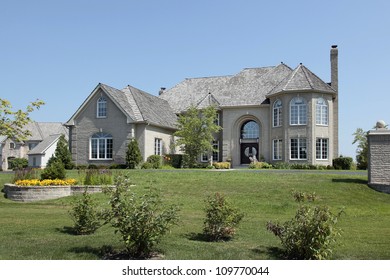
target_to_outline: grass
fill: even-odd
[[[159,248],[163,253],[165,259],[195,259],[199,260],[216,259],[279,259],[281,250],[279,239],[265,229],[266,221],[286,221],[294,215],[297,207],[291,196],[292,189],[303,192],[316,192],[320,199],[314,203],[329,205],[336,212],[344,207],[345,213],[338,224],[343,232],[334,251],[334,259],[390,259],[390,195],[376,192],[367,187],[367,176],[366,172],[358,173],[328,172],[250,171],[219,171],[193,170],[173,171],[136,170],[128,171],[137,191],[153,186],[160,190],[166,203],[181,204],[181,222],[162,241]],[[76,236],[71,234],[70,228],[72,224],[68,214],[72,197],[32,203],[18,203],[0,197],[0,234],[2,238],[0,249],[0,259],[101,259],[107,250],[121,248],[120,236],[114,234],[112,228],[105,226],[90,236]],[[238,207],[244,212],[245,216],[234,239],[228,242],[211,243],[203,241],[201,237],[204,215],[205,197],[215,192],[222,192]],[[12,175],[1,173],[0,184],[11,181]],[[95,194],[94,198],[105,204],[107,199],[103,194]],[[77,171],[68,172],[68,177],[77,176]]]

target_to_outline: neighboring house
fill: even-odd
[[[28,153],[28,164],[30,167],[39,168],[45,168],[47,165],[48,160],[53,156],[56,149],[57,143],[61,135],[62,134],[55,134],[47,137],[41,142],[31,150]]]
[[[236,75],[186,79],[169,90],[162,89],[157,97],[129,86],[122,90],[118,90],[100,83],[68,122],[71,151],[76,164],[84,164],[95,163],[100,164],[121,163],[125,161],[126,147],[131,138],[137,138],[144,159],[153,154],[163,154],[175,152],[169,148],[174,140],[172,136],[175,130],[176,115],[183,114],[191,105],[201,109],[213,104],[218,110],[217,122],[224,129],[216,135],[213,145],[216,150],[213,154],[214,161],[232,160],[233,165],[248,164],[254,158],[274,163],[282,162],[332,165],[332,159],[338,156],[338,47],[333,45],[330,52],[331,68],[331,83],[327,84],[302,64],[293,69],[282,63],[276,66],[244,69]],[[208,155],[201,155],[199,161],[208,161]]]
[[[64,134],[67,138],[68,133],[66,129],[62,123],[56,122],[32,122],[24,126],[23,130],[27,130],[31,132],[31,136],[30,136],[24,141],[17,141],[8,137],[4,136],[0,136],[0,157],[1,167],[4,171],[9,169],[9,159],[16,158],[28,158],[28,153],[34,149],[37,145],[43,142],[48,143],[44,141],[44,140],[52,135]],[[46,153],[49,157],[52,155]]]

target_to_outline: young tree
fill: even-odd
[[[142,158],[141,153],[139,148],[138,143],[136,139],[132,139],[129,143],[127,148],[126,155],[126,163],[128,167],[128,168],[133,169],[142,161]]]
[[[192,106],[185,114],[179,116],[178,123],[178,131],[175,132],[175,136],[179,137],[176,143],[177,146],[181,146],[183,151],[188,157],[190,167],[193,167],[196,162],[198,156],[205,151],[213,151],[212,141],[214,140],[214,134],[221,130],[221,127],[215,123],[217,113],[216,109],[212,106],[207,107],[206,109],[200,110]]]
[[[41,108],[39,107],[45,104],[40,100],[36,100],[35,102],[31,102],[26,108],[25,110],[19,110],[13,111],[11,103],[7,100],[0,98],[0,134],[20,141],[24,140],[31,135],[31,132],[23,129],[25,125],[32,121],[29,116],[34,110]]]
[[[354,134],[353,132],[354,138],[354,140],[352,144],[358,143],[356,151],[357,155],[356,154],[357,168],[360,169],[367,169],[368,165],[368,144],[367,133],[365,130],[364,132],[362,128],[357,128],[357,129]]]
[[[74,165],[72,161],[72,157],[70,151],[68,147],[68,143],[63,134],[60,137],[58,143],[57,141],[57,146],[55,152],[55,158],[56,158],[62,162],[66,170],[67,169],[73,169]]]

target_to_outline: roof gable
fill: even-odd
[[[291,74],[287,76],[274,88],[269,92],[268,96],[278,93],[282,92],[297,91],[313,91],[331,93],[335,93],[334,89],[323,81],[317,76],[307,68],[304,65],[300,64],[293,70]]]
[[[26,154],[31,155],[40,155],[45,154],[45,153],[51,146],[57,142],[61,135],[62,134],[54,134],[56,135],[51,135],[47,137],[30,151]]]

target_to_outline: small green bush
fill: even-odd
[[[91,196],[87,191],[86,188],[81,197],[72,203],[72,209],[68,212],[74,223],[73,229],[76,234],[81,235],[86,235],[94,233],[101,225],[100,218],[97,208],[96,203]]]
[[[333,165],[334,169],[345,170],[351,170],[353,162],[353,159],[350,157],[341,157],[333,159]]]
[[[167,154],[169,155],[165,155],[164,160],[166,164],[170,165],[175,168],[182,168],[183,162],[183,155],[181,154]]]
[[[242,219],[244,215],[238,211],[238,209],[231,205],[231,204],[225,197],[225,196],[219,193],[215,193],[214,195],[208,197],[206,201],[207,204],[205,209],[206,217],[204,221],[204,225],[203,232],[207,239],[211,241],[215,241],[228,240],[232,238],[236,232],[236,228]]]
[[[9,160],[10,169],[15,170],[26,168],[28,167],[28,160],[24,158],[13,158]]]
[[[315,192],[311,193],[307,193],[293,190],[292,193],[293,197],[296,202],[303,202],[308,201],[312,202],[317,200],[318,198],[318,197]]]
[[[123,176],[116,177],[116,189],[106,189],[104,192],[110,196],[110,209],[106,211],[104,215],[106,222],[111,224],[115,228],[115,232],[120,234],[125,246],[128,255],[135,258],[149,258],[154,252],[156,246],[164,235],[168,232],[173,225],[177,224],[179,219],[178,214],[179,209],[176,205],[166,206],[163,205],[158,193],[152,187],[146,194],[137,194],[129,190],[131,184],[128,178]]]
[[[273,163],[273,168],[278,169],[290,169],[290,164],[287,162],[278,162],[274,164]]]
[[[147,158],[147,162],[151,164],[151,168],[156,169],[160,169],[162,165],[162,157],[158,155],[152,155]]]
[[[129,143],[127,147],[126,156],[126,163],[128,168],[131,169],[135,169],[142,161],[142,157],[137,140],[136,139],[132,139]]]
[[[66,175],[66,171],[64,166],[62,162],[58,160],[53,160],[43,171],[41,174],[41,178],[42,180],[49,179],[65,179]]]
[[[229,162],[214,162],[213,165],[215,169],[230,169],[231,165],[231,163]]]
[[[267,163],[268,162],[251,162],[249,166],[249,169],[268,169],[272,168],[272,165]]]

